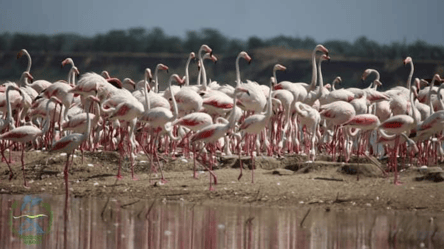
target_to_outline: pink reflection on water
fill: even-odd
[[[419,248],[422,242],[426,248],[444,248],[443,234],[441,230],[444,226],[442,216],[435,216],[434,222],[429,222],[429,216],[406,212],[402,213],[388,212],[380,213],[362,210],[355,212],[326,212],[322,210],[311,210],[301,227],[301,222],[308,209],[267,208],[230,206],[171,203],[164,204],[160,201],[128,200],[107,200],[88,198],[70,198],[69,220],[64,220],[64,196],[39,196],[52,207],[53,217],[52,231],[37,245],[25,245],[11,229],[9,222],[11,208],[13,201],[21,201],[23,196],[1,195],[0,226],[0,248],[64,248],[64,229],[66,225],[66,248],[144,248],[148,249],[180,248],[246,248],[342,248]],[[42,220],[41,227],[47,227],[49,220]],[[13,226],[19,226],[19,221],[14,221]]]

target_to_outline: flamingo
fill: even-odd
[[[33,84],[29,84],[29,87],[33,88],[37,93],[38,94],[39,94],[45,89],[51,85],[51,82],[44,80],[37,80],[33,82],[31,83]],[[17,59],[21,58],[25,54],[28,60],[28,64],[27,67],[26,72],[30,73],[32,62],[31,56],[30,55],[26,49],[22,49],[17,55]]]
[[[4,132],[7,128],[11,129],[15,129],[14,121],[12,117],[12,113],[10,100],[10,96],[9,94],[11,90],[18,90],[21,95],[23,93],[14,85],[9,85],[7,88],[5,93],[7,106],[7,115],[6,119],[1,119],[0,122],[0,129],[1,133],[5,133]],[[13,176],[13,173],[8,161],[4,155],[4,150],[3,148],[1,149],[2,157],[7,164],[10,171],[10,175],[9,180],[11,180]],[[2,143],[2,147],[5,146]]]
[[[316,59],[316,52],[321,52],[328,56],[329,51],[323,45],[319,44],[314,48],[314,49],[312,53],[311,64],[312,62],[312,79],[310,84],[304,83],[302,82],[294,83],[286,81],[279,82],[279,84],[285,85],[292,84],[296,84],[300,85],[304,87],[307,93],[310,91],[315,89],[317,80],[317,76]],[[295,101],[299,101],[301,100],[297,100]]]
[[[251,81],[247,80],[247,83],[242,83],[241,80],[240,75],[239,62],[240,58],[243,58],[250,64],[252,60],[250,56],[244,51],[241,51],[238,55],[236,59],[236,86],[238,87],[242,86],[244,88],[248,90],[249,94],[242,94],[238,96],[239,102],[243,108],[247,111],[251,111],[255,113],[259,113],[263,111],[265,106],[267,102],[265,95],[261,89],[260,85],[256,82]]]
[[[28,187],[26,181],[24,163],[24,152],[26,143],[33,141],[39,136],[44,135],[49,129],[49,122],[50,124],[49,116],[50,118],[49,111],[49,104],[51,101],[55,101],[59,104],[63,104],[60,100],[55,97],[51,97],[47,104],[47,117],[45,125],[42,130],[33,126],[27,125],[18,127],[7,132],[1,135],[0,134],[0,139],[7,140],[15,142],[22,143],[22,152],[21,159],[22,167],[24,182],[24,187]],[[16,90],[21,92],[20,89],[11,86]]]
[[[394,182],[395,185],[399,185],[397,169],[397,160],[399,140],[399,136],[403,133],[410,133],[412,129],[416,127],[418,121],[417,116],[417,112],[413,99],[413,89],[411,86],[410,91],[410,104],[411,102],[410,108],[413,116],[411,116],[404,114],[393,116],[381,123],[378,127],[378,129],[383,137],[390,138],[395,137],[395,145],[392,158],[394,166],[395,171]],[[391,136],[385,133],[386,132],[393,134],[395,134]]]
[[[244,132],[247,134],[253,135],[252,142],[253,145],[250,147],[250,151],[252,162],[252,183],[254,183],[254,167],[255,169],[253,154],[255,140],[256,142],[257,135],[263,131],[268,124],[272,115],[272,85],[273,79],[271,79],[269,85],[270,83],[269,93],[268,98],[267,109],[265,113],[257,114],[250,116],[244,120],[239,129],[240,132]],[[242,162],[240,159],[240,150],[239,152],[239,160],[241,163],[240,169],[241,171],[238,179],[242,178]]]
[[[173,104],[173,112],[169,109],[161,107],[151,108],[150,107],[148,98],[149,96],[145,87],[145,97],[147,108],[140,117],[139,121],[144,123],[148,123],[151,129],[155,131],[163,130],[169,133],[170,137],[176,140],[176,138],[172,136],[171,129],[172,129],[169,124],[177,119],[178,115],[178,109],[174,94],[172,90],[171,92],[171,96]],[[182,85],[184,80],[180,78],[176,73],[170,76],[168,84],[171,91],[171,85],[172,81],[174,80]],[[162,181],[165,181],[162,169],[159,162],[159,166],[161,170],[162,177]],[[157,153],[157,149],[154,148],[154,156],[158,159]],[[155,144],[159,135],[157,133],[155,139],[151,141]]]
[[[62,138],[54,143],[52,147],[49,151],[49,153],[54,153],[63,152],[67,154],[66,162],[64,170],[65,190],[65,206],[67,209],[68,205],[69,188],[68,187],[69,183],[68,178],[69,158],[71,154],[73,154],[75,149],[77,148],[85,141],[89,138],[91,127],[91,120],[88,111],[86,114],[87,125],[86,130],[82,133],[73,133],[69,135]],[[94,96],[88,96],[87,99],[99,103],[101,100]]]
[[[182,138],[183,142],[188,136],[191,132],[196,132],[208,126],[213,124],[213,122],[212,118],[209,114],[202,112],[193,112],[195,113],[191,113],[172,122],[172,126],[179,125],[180,125],[189,129],[190,129],[190,132]],[[197,178],[196,166],[195,161],[195,156],[193,156],[194,162],[193,170],[193,174],[194,178]]]
[[[199,131],[191,137],[191,143],[204,142],[208,145],[215,142],[225,135],[229,131],[235,126],[235,112],[232,112],[229,118],[228,122],[217,123],[215,124],[209,125]],[[217,184],[217,178],[212,169],[212,164],[209,169],[206,165],[202,164],[210,173],[210,191],[215,190],[212,186],[212,176],[214,179],[214,183]],[[235,90],[235,94],[233,100],[233,110],[236,106],[237,94],[239,92],[244,92],[248,94],[248,90],[238,86]],[[196,156],[196,151],[194,151],[194,156]]]

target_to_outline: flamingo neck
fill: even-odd
[[[318,99],[322,97],[322,91],[324,86],[323,82],[323,78],[321,70],[321,64],[323,60],[321,58],[318,63],[319,82],[319,89],[315,99]]]
[[[90,115],[89,111],[87,111],[86,114],[87,127],[85,133],[83,135],[83,140],[87,140],[89,138],[91,127],[91,122]],[[89,105],[87,110],[88,110],[89,110],[91,106],[92,104],[92,100],[89,100]]]
[[[431,82],[428,94],[428,102],[430,109],[430,113],[428,114],[432,115],[434,112],[434,110],[431,98],[432,92],[432,90],[434,86],[435,81],[435,77],[433,77],[432,82]],[[439,90],[438,91],[438,98],[440,97]]]
[[[313,89],[314,89],[316,85],[317,80],[317,76],[316,61],[316,50],[317,52],[316,48],[312,53],[312,78],[310,86],[312,90]]]
[[[169,86],[172,100],[173,104],[173,119],[171,120],[176,120],[178,116],[178,111],[177,102],[176,102],[173,90],[171,86],[172,80],[172,78],[170,78],[169,82]]]
[[[26,75],[26,74],[23,73],[19,81],[20,85],[20,87],[27,86],[29,85],[28,78]]]
[[[157,66],[154,73],[155,85],[154,90],[157,94],[158,92],[158,67]]]
[[[414,120],[414,125],[418,124],[417,123],[416,106],[414,102],[413,94],[413,90],[414,89],[410,88],[410,98],[411,106],[412,116]]]
[[[9,95],[9,91],[14,89],[10,86],[9,86],[6,91],[6,95],[7,109],[7,121],[9,124],[10,128],[15,129],[14,121],[12,117],[12,113],[10,101]]]
[[[443,109],[444,111],[444,105],[442,101],[441,94],[440,96],[440,91],[444,88],[444,84],[441,84],[439,88],[438,87],[437,97],[442,111]],[[431,106],[431,110],[433,110],[433,106]]]
[[[266,110],[265,117],[267,118],[271,118],[272,114],[272,84],[270,80],[270,84],[269,88],[270,87],[269,91],[267,111]]]
[[[206,71],[204,65],[204,61],[201,57],[200,61],[201,59],[201,69],[202,79],[202,83],[205,88],[207,87],[207,82]]]
[[[411,68],[409,76],[407,82],[407,89],[410,89],[411,85],[412,78],[414,71],[414,66],[412,61],[408,62],[410,63]]]
[[[32,61],[30,54],[26,51],[24,51],[25,55],[27,56],[28,62],[27,68],[26,71],[27,72],[29,73],[31,69]]]
[[[145,96],[145,101],[147,108],[148,109],[144,111],[146,111],[150,110],[150,103],[148,94],[147,87],[148,83],[146,79],[145,80],[143,89]]]
[[[192,58],[191,57],[190,55],[186,63],[185,73],[186,79],[185,78],[186,82],[185,85],[188,86],[189,86],[189,65],[191,61]]]
[[[233,102],[233,108],[228,121],[230,121],[226,124],[228,129],[230,129],[234,127],[235,125],[235,112],[237,105],[236,106],[237,98],[237,93],[235,89],[234,93]]]
[[[236,83],[237,87],[239,87],[241,83],[240,72],[239,65],[239,61],[241,57],[241,54],[239,54],[236,59],[235,65],[236,67]],[[277,83],[277,80],[275,77],[276,81]]]
[[[51,98],[47,101],[46,108],[46,117],[44,126],[41,132],[42,135],[46,134],[46,132],[48,132],[50,125],[50,110],[49,105],[51,102],[55,102],[53,98]],[[55,111],[57,108],[57,104],[55,104]]]

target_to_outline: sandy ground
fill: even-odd
[[[393,183],[393,174],[383,175],[382,171],[367,159],[361,157],[359,165],[354,158],[350,164],[331,162],[326,156],[315,163],[305,163],[305,156],[289,156],[282,158],[256,157],[255,183],[251,184],[250,158],[242,158],[245,170],[242,177],[238,182],[239,166],[238,158],[230,157],[219,158],[216,173],[218,181],[214,191],[209,191],[209,173],[200,166],[198,179],[193,179],[192,160],[166,158],[163,162],[167,182],[163,185],[159,184],[160,173],[150,173],[149,161],[145,155],[139,154],[134,162],[138,181],[131,180],[129,161],[125,160],[122,173],[124,177],[121,181],[116,179],[119,157],[117,152],[96,152],[94,153],[85,153],[84,163],[81,162],[81,157],[78,152],[69,171],[70,193],[75,197],[93,196],[98,197],[124,197],[140,199],[152,199],[198,203],[246,204],[260,206],[283,206],[288,207],[304,205],[328,209],[355,209],[364,208],[379,209],[444,211],[444,197],[442,193],[444,182],[436,182],[428,180],[419,181],[415,178],[424,175],[415,167],[405,167],[400,174],[402,185],[396,187]],[[66,156],[58,155],[49,156],[46,152],[30,151],[25,153],[25,161],[26,173],[30,188],[24,188],[20,160],[20,152],[12,152],[14,178],[8,182],[9,171],[4,161],[0,165],[0,194],[31,194],[48,193],[56,195],[64,194],[64,183],[63,172]],[[362,171],[357,181],[356,170]]]

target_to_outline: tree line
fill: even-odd
[[[206,28],[196,31],[187,31],[185,37],[172,36],[168,35],[159,27],[148,29],[137,27],[124,30],[112,30],[104,34],[98,34],[92,37],[83,36],[76,34],[59,34],[51,35],[16,33],[12,34],[8,32],[0,34],[0,51],[19,51],[22,47],[34,52],[40,51],[45,52],[131,52],[154,53],[187,53],[194,50],[204,43],[210,45],[216,53],[228,55],[235,54],[242,50],[249,50],[268,47],[283,47],[291,49],[313,49],[319,42],[310,37],[302,38],[282,35],[267,39],[262,39],[256,36],[251,37],[246,40],[235,39],[229,38],[216,29]],[[442,60],[444,56],[444,46],[428,44],[426,41],[420,40],[407,44],[406,42],[394,42],[390,44],[380,44],[363,36],[352,42],[341,40],[330,40],[322,43],[334,54],[349,57],[357,57],[369,59],[397,59],[411,56],[416,59],[430,60]]]

